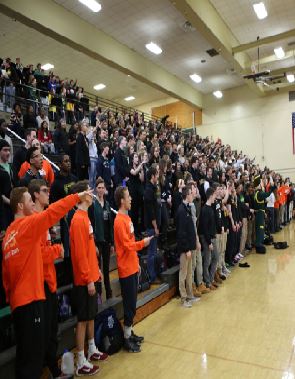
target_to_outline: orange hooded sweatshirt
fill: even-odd
[[[115,248],[117,256],[118,273],[120,278],[124,278],[134,274],[139,271],[139,262],[137,252],[144,248],[144,240],[139,241],[135,241],[133,224],[130,218],[127,214],[117,213],[114,223],[114,232]]]
[[[44,280],[48,285],[49,289],[51,293],[55,293],[57,289],[56,271],[54,263],[55,260],[61,257],[61,253],[62,247],[60,244],[56,244],[52,245],[49,232],[48,230],[41,238],[41,248],[43,263],[43,268]]]
[[[97,282],[100,278],[100,272],[97,258],[92,226],[88,217],[88,213],[84,210],[78,209],[75,213],[72,219],[70,229],[70,243],[72,264],[73,268],[74,282],[75,286],[83,286],[87,285],[91,282]]]

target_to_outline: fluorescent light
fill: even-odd
[[[157,55],[158,55],[162,53],[162,49],[156,44],[152,42],[149,42],[151,43],[145,45],[148,50]]]
[[[100,3],[99,3],[95,0],[79,0],[79,2],[88,7],[91,11],[95,12],[99,12],[101,9],[102,8]]]
[[[107,86],[105,84],[101,83],[96,85],[93,87],[93,88],[98,91],[103,89]]]
[[[256,14],[259,19],[263,19],[267,17],[268,14],[264,4],[265,3],[261,2],[259,3],[253,4],[253,7]]]
[[[190,76],[191,80],[192,80],[197,83],[200,83],[202,80],[201,76],[200,76],[197,74],[191,74]]]
[[[215,91],[214,90],[213,94],[215,97],[219,99],[223,97],[223,93],[219,90]]]
[[[285,53],[282,47],[277,47],[279,48],[275,48],[274,51],[275,54],[278,59],[281,59],[285,57]]]
[[[295,78],[294,74],[287,74],[286,76],[289,83],[294,83],[295,82]]]
[[[127,97],[123,100],[127,101],[131,101],[135,99],[135,97],[134,96],[131,96]]]
[[[41,69],[42,69],[46,71],[54,68],[54,65],[50,64],[51,63],[47,63],[43,65],[42,64]]]

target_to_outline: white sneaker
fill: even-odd
[[[76,376],[80,377],[81,376],[90,376],[94,375],[99,371],[99,367],[91,364],[86,358],[85,358],[82,365],[78,365],[76,371]]]
[[[192,307],[192,303],[190,301],[186,300],[185,300],[181,302],[181,305],[186,308],[191,308]]]
[[[190,302],[193,303],[195,303],[201,300],[201,298],[198,298],[193,296],[193,297],[186,299]]]

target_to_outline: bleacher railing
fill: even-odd
[[[4,107],[4,111],[11,108],[12,103],[11,99],[14,99],[22,105],[27,105],[32,104],[36,112],[40,107],[45,108],[48,113],[55,107],[57,115],[66,117],[65,116],[68,111],[67,104],[73,104],[76,114],[83,118],[90,116],[90,112],[97,106],[101,108],[103,114],[109,111],[114,113],[129,114],[133,114],[136,112],[144,117],[144,121],[156,121],[161,119],[159,118],[143,112],[135,108],[125,106],[116,102],[102,98],[88,92],[83,92],[83,96],[79,101],[74,94],[71,96],[51,93],[46,86],[42,87],[34,87],[24,84],[14,83],[9,80],[2,77],[0,80],[1,85],[0,90],[0,95],[2,96]],[[76,120],[81,122],[81,119]]]

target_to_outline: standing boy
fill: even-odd
[[[120,186],[115,190],[115,201],[119,210],[114,223],[114,232],[115,248],[117,256],[118,271],[121,288],[121,295],[123,300],[124,316],[124,346],[127,351],[132,352],[140,352],[140,343],[143,342],[144,338],[135,335],[132,330],[133,320],[136,313],[136,308],[138,281],[139,263],[137,252],[147,246],[148,246],[153,236],[147,237],[140,241],[135,242],[134,229],[131,219],[128,215],[128,212],[131,208],[131,197],[129,194],[128,188]]]
[[[76,372],[76,376],[89,376],[93,375],[99,371],[99,367],[90,362],[104,361],[108,358],[107,354],[99,352],[95,345],[94,338],[94,320],[97,313],[97,283],[100,278],[100,272],[97,258],[92,226],[88,217],[88,209],[92,204],[92,196],[89,195],[79,204],[71,222],[70,231],[70,244],[74,282],[74,294],[78,321],[76,332],[76,342],[78,353],[78,359]],[[71,193],[77,193],[84,190],[85,191],[89,188],[88,181],[84,180],[76,183],[71,188]],[[88,339],[88,358],[86,359],[84,352],[84,345],[86,330]]]

